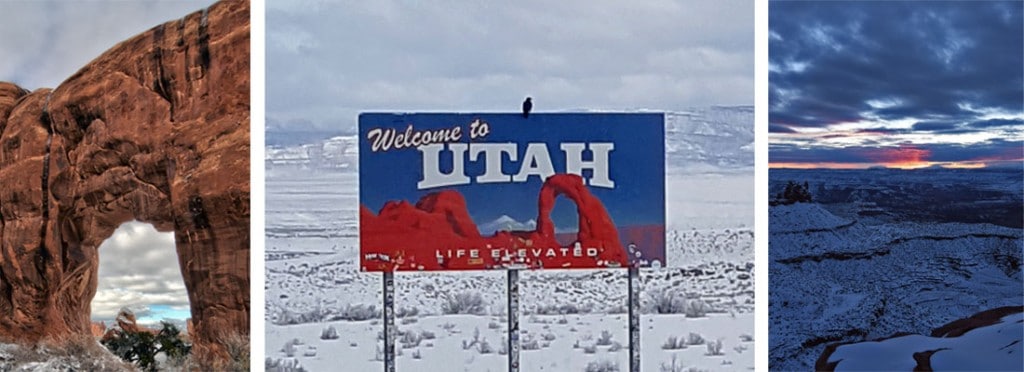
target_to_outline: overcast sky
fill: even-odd
[[[53,88],[86,64],[117,43],[165,22],[179,18],[212,4],[212,0],[130,1],[40,1],[4,0],[0,13],[0,81],[14,82],[27,89]]]
[[[772,166],[858,168],[879,165],[904,168],[931,166],[974,167],[997,165],[1019,165],[1024,154],[1024,21],[1022,14],[1023,2],[972,1],[968,2],[771,2],[769,15],[770,107],[770,160]]]
[[[353,130],[357,112],[368,110],[437,111],[518,111],[524,96],[533,96],[536,112],[588,108],[615,110],[646,109],[675,110],[713,105],[749,105],[753,103],[753,3],[749,1],[688,1],[656,0],[637,2],[597,0],[490,2],[442,1],[279,1],[267,2],[267,118],[269,127]]]
[[[54,88],[80,68],[116,44],[164,22],[179,18],[208,6],[212,0],[194,1],[4,1],[0,9],[0,81],[9,81],[31,90],[43,87]],[[100,248],[99,288],[92,304],[94,319],[113,319],[122,305],[135,309],[140,322],[157,321],[164,317],[184,319],[189,317],[188,300],[178,265],[172,233],[158,233],[149,224],[129,223],[119,228]]]

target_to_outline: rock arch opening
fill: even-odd
[[[176,252],[173,232],[160,232],[151,224],[133,220],[122,224],[111,235],[100,244],[98,252],[97,291],[91,302],[94,336],[98,327],[100,331],[112,325],[122,307],[133,311],[139,325],[158,330],[160,321],[168,321],[185,333],[187,329],[187,322],[191,315],[187,293]]]

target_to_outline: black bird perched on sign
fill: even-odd
[[[532,109],[533,106],[531,97],[526,97],[526,98],[522,105],[522,114],[524,118],[528,118],[529,114]]]

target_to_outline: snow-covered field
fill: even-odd
[[[682,370],[746,370],[754,367],[753,204],[752,108],[711,108],[670,115],[666,133],[667,260],[670,268],[641,270],[641,304],[643,308],[641,338],[643,371]],[[267,254],[266,353],[269,366],[299,366],[314,371],[380,371],[382,274],[357,272],[357,226],[358,190],[353,138],[341,136],[316,144],[268,149],[266,240]],[[503,272],[396,273],[396,310],[399,316],[398,370],[455,371],[505,371],[506,277]],[[608,363],[627,370],[626,270],[548,270],[520,273],[522,366],[524,371],[585,371],[591,363]],[[447,314],[458,297],[480,300],[467,314]],[[698,309],[687,318],[685,308]],[[679,313],[658,313],[658,307]]]
[[[294,359],[308,370],[337,370],[339,361],[346,363],[344,370],[359,371],[382,369],[376,355],[377,336],[383,329],[380,317],[382,275],[357,272],[356,174],[293,171],[268,176],[267,261],[267,356],[272,359]],[[705,370],[731,370],[753,368],[753,277],[753,235],[750,227],[681,229],[691,223],[679,217],[670,220],[667,236],[669,262],[673,269],[642,269],[642,305],[646,311],[641,332],[644,370],[658,371],[662,361],[671,366],[673,354],[677,365]],[[524,344],[536,338],[540,349],[523,351],[523,370],[584,370],[588,363],[607,360],[627,368],[626,277],[625,270],[553,270],[520,273]],[[504,342],[505,272],[473,272],[465,273],[396,273],[396,309],[417,313],[399,320],[399,331],[433,332],[436,338],[405,350],[397,363],[400,370],[409,362],[432,371],[469,371],[504,370],[506,359],[497,353]],[[676,302],[698,301],[708,306],[707,316],[687,319],[684,314],[655,314],[656,302],[674,296]],[[446,302],[456,294],[480,295],[483,315],[444,315]],[[722,340],[721,355],[709,356],[706,344],[693,345],[681,350],[663,350],[661,346],[672,336],[688,338],[690,331],[711,342]],[[740,175],[715,175],[699,180],[669,180],[669,184],[707,184],[736,182]],[[494,350],[483,354],[476,347],[463,351],[462,340],[472,341],[476,329]],[[622,348],[605,345],[588,354],[587,343],[596,344],[606,330]],[[336,340],[321,340],[320,335],[329,326],[334,326],[339,336]],[[753,225],[748,221],[733,217],[734,226]],[[296,339],[301,343],[292,352],[284,346]],[[687,199],[669,204],[669,215]],[[341,319],[361,319],[368,311],[372,319],[347,321]],[[741,216],[750,212],[739,212],[726,215]],[[693,226],[708,222],[694,221]]]
[[[851,187],[842,205],[809,203],[769,207],[770,366],[778,370],[810,370],[828,344],[880,339],[906,333],[926,335],[936,327],[978,312],[999,307],[1024,304],[1021,264],[1023,234],[1021,228],[983,223],[944,222],[978,217],[923,213],[902,209],[880,208],[887,217],[877,218],[878,205],[887,202],[882,195],[896,196],[920,182],[912,180],[921,173],[825,172],[817,175],[810,171],[773,173],[772,184],[782,183],[797,174],[811,179],[811,192]],[[938,196],[957,179],[975,183],[975,188],[955,186],[959,190],[980,190],[997,184],[1000,199],[1019,200],[1021,189],[1004,188],[1002,184],[1017,182],[998,172],[977,172],[972,179],[959,171],[942,175],[931,170],[932,189]],[[888,177],[884,180],[852,183],[851,178],[869,177],[873,173]],[[960,209],[966,215],[985,208],[976,207]],[[1013,347],[1019,362],[1022,349],[1020,344]],[[872,213],[859,213],[857,208],[870,209]],[[991,210],[988,216],[996,216],[1001,211]],[[954,200],[964,204],[970,197]],[[933,208],[934,202],[920,208]],[[821,183],[829,178],[835,183]]]

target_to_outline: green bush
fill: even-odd
[[[142,329],[135,331],[127,331],[120,329],[112,329],[101,342],[108,349],[123,360],[135,364],[145,371],[155,371],[159,368],[155,356],[160,353],[164,353],[168,361],[180,361],[186,358],[192,347],[180,338],[180,331],[172,323],[162,322],[162,327],[160,331],[154,334]]]

